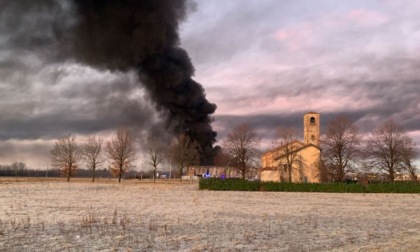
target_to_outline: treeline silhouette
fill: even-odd
[[[50,169],[46,170],[36,169],[28,169],[28,168],[16,170],[11,167],[13,166],[7,165],[0,165],[0,176],[6,176],[29,177],[62,177],[60,169]],[[149,171],[145,172],[140,172],[132,170],[123,175],[125,179],[147,178],[151,178],[153,174]],[[85,169],[78,169],[74,177],[79,178],[92,178],[92,171]],[[113,178],[109,170],[105,169],[98,169],[96,172],[96,178]]]

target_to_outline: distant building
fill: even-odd
[[[191,166],[193,167],[189,167],[189,168],[186,175],[188,176],[209,177],[224,177],[229,178],[236,177],[240,177],[240,175],[237,170],[231,167],[223,166]]]
[[[320,114],[315,112],[311,112],[304,115],[304,141],[294,140],[289,145],[289,150],[292,150],[293,155],[296,155],[295,161],[292,165],[292,182],[302,183],[307,182],[316,183],[321,181],[321,174],[320,170],[321,162],[321,150],[319,146],[320,140]],[[274,181],[289,182],[289,178],[286,159],[288,155],[284,153],[287,146],[280,146],[264,153],[262,157],[262,167],[260,173],[260,179],[263,181]]]

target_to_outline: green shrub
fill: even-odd
[[[241,191],[272,191],[295,192],[317,192],[340,193],[420,193],[420,183],[406,182],[393,182],[375,183],[366,185],[362,185],[357,183],[289,183],[249,181],[242,179],[230,179],[207,178],[199,180],[199,190],[218,190]]]
[[[241,191],[258,191],[260,187],[260,182],[258,181],[249,181],[242,179],[228,179],[210,178],[206,178],[204,179],[200,179],[199,185],[199,189],[201,190],[205,189],[212,190],[220,190]]]

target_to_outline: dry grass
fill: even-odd
[[[13,251],[221,251],[420,251],[420,245],[418,209],[420,209],[420,195],[370,194],[344,194],[257,192],[230,192],[198,191],[198,184],[185,183],[181,184],[177,181],[160,181],[156,184],[144,181],[132,180],[119,184],[114,180],[105,179],[90,183],[88,179],[73,179],[70,183],[55,179],[32,179],[15,182],[15,178],[6,179],[2,178],[0,182],[0,250]]]

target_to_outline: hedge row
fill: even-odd
[[[357,184],[335,183],[285,183],[271,182],[249,181],[241,179],[229,179],[208,178],[199,180],[199,190],[214,190],[237,191],[273,191],[296,192],[318,192],[341,193],[420,193],[420,183],[407,182],[401,183],[378,183],[365,185]]]

